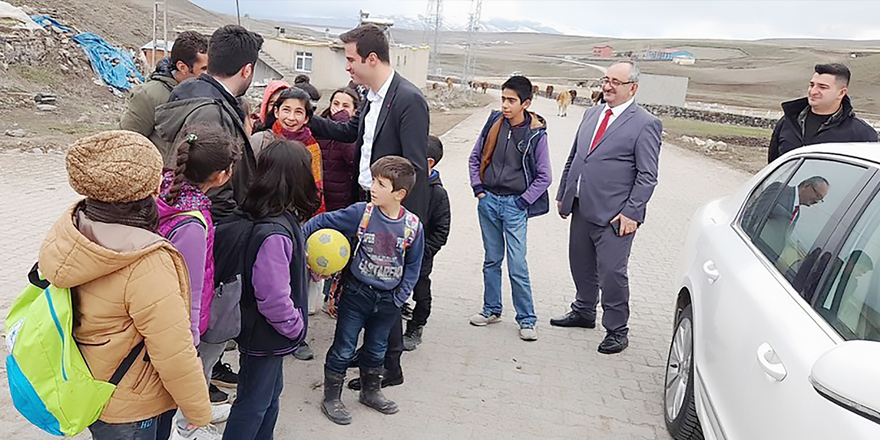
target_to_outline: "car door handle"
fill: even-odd
[[[713,284],[721,276],[715,265],[714,261],[708,259],[704,264],[702,268],[705,275],[707,276],[709,284]]]
[[[757,353],[758,362],[767,375],[777,381],[782,381],[787,376],[787,372],[782,361],[771,346],[765,342],[759,346]]]

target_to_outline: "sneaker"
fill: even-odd
[[[212,413],[211,424],[217,424],[222,423],[227,421],[230,414],[231,408],[231,404],[227,403],[222,404],[215,404],[211,406]]]
[[[213,367],[211,380],[212,384],[219,386],[230,388],[236,388],[238,381],[238,374],[234,373],[228,363],[218,363]]]
[[[528,341],[536,341],[538,337],[536,329],[533,327],[529,327],[525,326],[520,328],[519,332],[519,336],[521,340]]]
[[[226,403],[230,400],[228,394],[220,390],[215,385],[211,384],[209,387],[210,400],[212,404],[221,404]]]
[[[474,315],[470,318],[470,324],[476,326],[485,326],[489,324],[497,323],[501,321],[501,315],[497,314],[486,315],[482,313]]]
[[[303,342],[293,350],[293,355],[296,359],[306,361],[314,359],[314,355],[313,351],[306,342]]]
[[[198,428],[192,431],[187,431],[180,428],[173,429],[172,432],[171,440],[222,440],[222,434],[212,425],[206,425],[208,426]]]

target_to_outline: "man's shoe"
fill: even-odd
[[[532,327],[525,326],[520,328],[519,332],[519,336],[521,340],[528,341],[536,341],[538,337],[536,329]]]
[[[209,387],[209,394],[210,400],[212,404],[223,404],[228,402],[229,398],[228,394],[220,390],[215,385],[211,384]]]
[[[360,377],[363,388],[359,395],[359,402],[382,413],[390,415],[398,412],[399,409],[396,403],[386,398],[381,390],[382,374],[383,367],[375,367],[377,368],[363,369],[360,372],[362,377]]]
[[[492,314],[486,315],[482,313],[474,315],[470,318],[470,324],[476,326],[485,326],[491,324],[497,323],[501,321],[501,314]]]
[[[403,351],[412,351],[416,349],[418,345],[422,343],[422,337],[423,327],[419,326],[403,334]]]
[[[595,317],[591,319],[580,315],[573,311],[569,311],[566,315],[556,318],[552,318],[550,321],[550,325],[558,327],[576,327],[593,329],[596,326]]]
[[[598,352],[604,354],[614,354],[622,352],[628,345],[628,338],[626,333],[618,332],[609,332],[604,339],[598,346]]]
[[[230,414],[231,408],[231,404],[227,403],[222,404],[216,404],[212,405],[211,409],[212,417],[210,423],[215,424],[223,423],[227,421]]]
[[[211,378],[211,383],[215,385],[229,388],[233,388],[237,387],[238,381],[238,374],[233,372],[229,364],[227,363],[219,363],[214,365]]]
[[[344,383],[345,375],[337,373],[325,368],[324,373],[324,398],[321,405],[322,412],[333,422],[340,425],[347,425],[351,423],[351,415],[341,400],[341,396]]]
[[[387,371],[382,375],[381,388],[385,388],[391,386],[396,386],[404,384],[404,378],[402,374],[402,371],[396,374],[391,375]],[[358,377],[349,381],[348,386],[350,390],[360,391],[362,388],[362,382]]]
[[[314,359],[314,352],[306,342],[302,342],[301,344],[294,349],[293,356],[299,360],[306,361]]]

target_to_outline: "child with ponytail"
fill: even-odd
[[[207,330],[214,289],[214,272],[213,251],[214,227],[210,212],[211,202],[206,193],[210,190],[225,185],[231,177],[233,165],[240,155],[240,148],[230,136],[216,124],[195,124],[183,127],[175,142],[177,154],[176,168],[164,170],[157,206],[159,211],[159,233],[170,241],[183,256],[189,272],[191,291],[191,330],[194,342],[198,348],[206,377],[206,381],[210,381],[212,367],[222,354],[225,344],[211,344],[200,341],[200,335]],[[192,438],[197,428],[180,415],[177,425],[178,430],[176,438]],[[230,405],[213,406],[212,423],[220,423],[228,417]],[[220,438],[213,427],[204,427],[196,438]]]

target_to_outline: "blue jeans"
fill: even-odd
[[[240,360],[239,381],[237,387],[237,396],[233,404],[223,435],[223,439],[234,440],[271,440],[279,412],[279,397],[283,388],[283,356],[252,356],[241,353]]]
[[[341,298],[338,307],[338,314],[334,340],[326,356],[325,367],[332,371],[344,375],[356,353],[358,337],[363,328],[364,336],[362,350],[359,356],[360,368],[375,368],[383,365],[388,343],[389,334],[396,320],[400,320],[399,308],[395,305],[392,292],[374,289],[351,277],[351,279],[345,281]]]
[[[537,320],[534,310],[527,260],[527,226],[528,218],[527,211],[521,209],[515,205],[516,196],[499,196],[487,191],[486,196],[478,201],[478,212],[485,254],[483,269],[484,285],[484,299],[483,314],[487,316],[491,314],[501,315],[502,311],[501,289],[502,275],[501,267],[506,248],[508,268],[514,307],[516,311],[516,322],[522,327],[534,327]]]
[[[167,440],[171,434],[172,423],[176,410],[172,410],[155,417],[137,422],[117,424],[109,424],[98,420],[88,427],[93,440]]]

